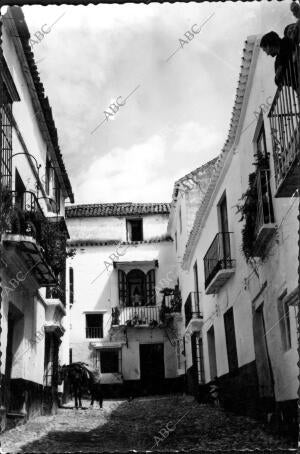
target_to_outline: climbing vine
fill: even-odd
[[[243,193],[241,198],[239,199],[240,203],[236,205],[237,213],[242,215],[238,222],[244,222],[244,226],[242,230],[242,251],[247,263],[252,262],[257,255],[255,248],[256,238],[255,229],[257,213],[258,200],[258,196],[256,183],[257,173],[258,170],[265,170],[269,169],[269,156],[258,152],[255,156],[256,160],[253,164],[256,166],[256,170],[249,175],[248,184],[248,188],[245,193]]]

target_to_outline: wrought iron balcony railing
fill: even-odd
[[[7,229],[7,233],[17,234],[34,237],[38,242],[41,236],[40,225],[40,220],[45,218],[45,217],[35,194],[29,191],[22,192],[22,193],[15,191],[11,191],[11,197],[10,201],[11,209],[10,209],[7,221],[8,226]]]
[[[86,338],[90,338],[94,339],[103,338],[103,328],[98,326],[99,327],[87,327],[86,330]]]
[[[206,254],[204,258],[205,288],[207,288],[220,271],[225,270],[233,270],[235,266],[235,260],[231,258],[230,245],[230,238],[231,232],[221,232],[217,233]],[[224,282],[224,278],[222,276],[222,282]],[[218,284],[218,287],[222,286]]]
[[[173,294],[168,295],[164,295],[163,298],[162,306],[164,306],[165,312],[168,313],[173,313],[177,312],[181,313],[181,305],[182,307],[181,297],[179,291],[178,293],[174,292]]]
[[[276,193],[276,197],[287,197],[293,195],[299,185],[300,171],[299,163],[300,159],[300,132],[299,79],[300,57],[300,50],[298,46],[297,49],[288,64],[282,76],[282,84],[277,90],[270,109],[269,115],[271,130],[274,165],[275,169]]]
[[[187,326],[192,318],[196,318],[201,319],[204,317],[200,311],[200,293],[198,292],[190,292],[184,306],[185,316],[185,326]]]
[[[157,306],[147,306],[133,307],[127,306],[129,307],[117,307],[112,309],[112,325],[121,325],[135,327],[143,325],[157,326],[160,321],[160,308]]]
[[[274,213],[273,208],[271,191],[270,184],[270,170],[267,169],[263,170],[258,170],[257,173],[256,179],[257,197],[258,195],[257,204],[257,212],[255,228],[255,236],[258,237],[260,229],[265,225],[272,224],[274,223]]]

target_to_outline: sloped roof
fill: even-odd
[[[207,216],[209,210],[210,202],[212,198],[218,181],[221,175],[231,151],[233,151],[238,137],[241,132],[241,126],[243,121],[245,100],[249,94],[250,87],[251,69],[256,61],[259,49],[258,40],[260,39],[256,36],[249,36],[245,42],[245,46],[243,50],[241,69],[239,76],[235,99],[232,112],[229,130],[226,141],[220,154],[215,164],[215,167],[207,190],[203,200],[196,214],[194,224],[189,236],[186,247],[183,259],[183,270],[189,268],[193,252],[195,248]],[[257,48],[255,53],[255,47]]]
[[[170,210],[170,203],[139,203],[125,202],[123,203],[109,203],[87,204],[78,205],[70,206],[66,207],[66,213],[65,211],[66,218],[90,217],[125,216],[132,216],[134,215],[139,216],[151,214],[169,214]]]
[[[174,187],[172,199],[175,201],[178,194],[179,188],[182,183],[188,183],[188,184],[191,188],[197,185],[196,180],[198,180],[201,176],[203,174],[212,169],[216,163],[218,159],[218,156],[199,167],[190,172],[179,179],[174,183]],[[187,186],[184,187],[187,188]]]

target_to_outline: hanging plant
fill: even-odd
[[[66,233],[62,229],[59,223],[55,223],[51,222],[45,218],[41,225],[41,243],[45,251],[46,258],[48,262],[56,274],[62,272],[65,268],[66,259],[74,257],[76,253],[76,249],[74,248],[68,250],[66,245],[67,239]]]
[[[46,260],[53,270],[56,276],[65,270],[66,259],[73,257],[76,253],[76,249],[74,248],[67,250],[67,236],[59,222],[52,222],[48,219],[37,212],[35,213],[31,213],[31,218],[34,225],[37,229],[37,236],[40,243],[44,250]]]
[[[269,169],[269,155],[262,155],[262,153],[255,154],[256,160],[253,164],[256,166],[256,171],[249,174],[248,184],[248,188],[239,200],[242,202],[236,205],[237,213],[241,214],[240,222],[244,222],[244,226],[242,230],[242,251],[247,263],[251,262],[257,255],[255,248],[256,237],[255,230],[257,214],[258,198],[257,188],[256,184],[257,172],[259,170],[265,170]]]

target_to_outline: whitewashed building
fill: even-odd
[[[207,391],[209,384],[217,377],[221,402],[228,408],[244,413],[279,417],[280,425],[292,426],[296,424],[297,392],[298,388],[297,319],[299,300],[298,273],[298,244],[299,164],[299,97],[289,83],[278,89],[274,82],[274,62],[259,48],[260,37],[252,36],[247,38],[243,51],[241,68],[228,137],[216,163],[208,186],[195,216],[192,228],[186,230],[189,239],[181,245],[182,267],[179,271],[180,288],[183,300],[184,336],[189,338],[192,331],[200,339],[196,349],[191,342],[186,342],[186,370],[193,368],[200,400]],[[170,218],[174,220],[171,229],[173,238],[180,229],[180,203],[174,196]],[[192,323],[186,320],[192,304]],[[243,206],[244,218],[237,211],[237,205]],[[260,157],[259,162],[255,164],[257,152]],[[295,71],[298,60],[290,70]],[[195,386],[191,386],[190,391],[195,393]],[[192,291],[198,296],[191,299]],[[282,31],[287,24],[281,23]],[[247,191],[247,197],[240,199]]]
[[[82,361],[100,372],[105,392],[128,393],[139,393],[143,394],[178,389],[178,366],[182,367],[182,356],[177,339],[177,326],[180,322],[180,296],[176,293],[177,277],[175,256],[171,239],[167,233],[167,228],[170,206],[164,203],[104,203],[106,204],[78,205],[68,207],[66,211],[67,226],[70,233],[69,246],[77,250],[75,257],[68,260],[67,275],[70,333],[70,362]],[[160,291],[166,288],[170,289],[164,297]]]
[[[17,420],[38,414],[57,410],[57,375],[59,356],[59,349],[65,329],[63,318],[65,314],[65,242],[68,235],[64,218],[64,205],[67,198],[73,202],[72,190],[59,147],[57,134],[48,99],[45,94],[29,43],[30,35],[21,8],[11,6],[3,18],[2,35],[3,56],[1,66],[3,104],[1,108],[1,153],[0,157],[1,215],[1,331],[1,428],[8,427]]]
[[[174,187],[170,215],[168,225],[168,231],[170,235],[174,240],[177,268],[182,299],[185,304],[182,308],[183,322],[181,325],[180,336],[183,351],[186,351],[184,369],[180,372],[186,375],[186,389],[194,394],[197,394],[203,366],[203,350],[201,334],[202,316],[199,282],[198,277],[198,264],[194,263],[193,270],[192,284],[188,272],[184,272],[182,268],[183,259],[187,242],[194,224],[197,211],[206,193],[217,159],[216,158],[191,172],[175,182]]]

